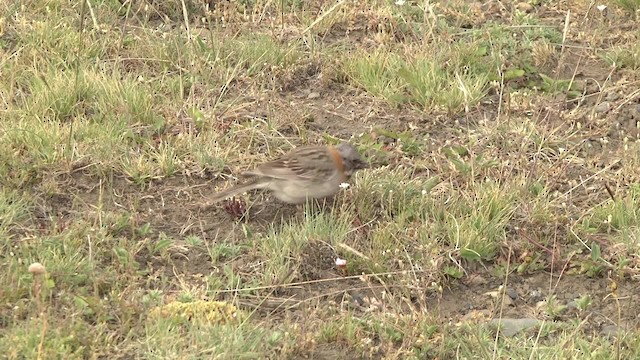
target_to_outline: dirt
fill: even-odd
[[[616,325],[622,329],[637,329],[640,324],[638,317],[639,311],[635,305],[640,289],[636,281],[628,280],[619,283],[606,277],[588,277],[584,275],[564,275],[560,277],[546,272],[539,272],[528,276],[510,275],[505,283],[504,278],[497,278],[487,273],[474,274],[470,279],[453,284],[438,298],[429,299],[428,305],[431,310],[439,314],[442,321],[461,322],[470,321],[474,314],[480,313],[486,318],[540,318],[555,322],[568,322],[572,320],[586,321],[583,330],[588,334],[597,334],[607,325]],[[555,318],[542,315],[548,308],[542,299],[548,299],[553,295],[557,300],[557,306],[567,306],[559,311]],[[576,306],[576,300],[585,296],[591,297],[591,305],[584,310],[579,310]],[[509,299],[504,303],[500,302],[501,297],[495,295],[501,285],[508,289]],[[617,290],[612,293],[612,286],[616,286]]]

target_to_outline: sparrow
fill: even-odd
[[[338,191],[341,184],[349,180],[356,170],[369,168],[368,163],[363,159],[355,147],[348,143],[342,143],[336,146],[310,146],[297,148],[275,160],[260,165],[254,169],[241,174],[246,177],[253,177],[247,182],[230,188],[214,195],[209,204],[255,189],[265,189],[271,191],[276,198],[285,203],[294,204],[300,204],[305,202],[309,199],[319,199],[333,195]]]

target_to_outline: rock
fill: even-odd
[[[607,93],[606,97],[605,97],[607,101],[615,101],[619,99],[620,98],[620,94],[616,92],[612,91],[611,91]]]
[[[528,13],[532,12],[534,10],[534,6],[526,2],[518,2],[520,3],[516,4],[516,9],[523,12]]]
[[[515,306],[514,301],[510,296],[509,296],[505,294],[502,297],[502,301],[501,305],[505,307]]]
[[[607,325],[603,326],[600,332],[601,335],[606,336],[617,336],[620,330],[618,326],[617,325],[609,324],[611,325]]]
[[[469,277],[466,283],[469,286],[479,286],[486,285],[488,282],[486,278],[480,275],[474,275]]]
[[[320,98],[320,93],[316,92],[312,92],[308,94],[307,98],[311,100],[314,99]]]
[[[600,87],[597,83],[591,82],[590,81],[586,87],[586,94],[592,94],[597,93],[600,91]]]
[[[517,291],[514,289],[509,287],[506,289],[506,293],[512,300],[516,300],[518,297]]]
[[[367,303],[366,302],[363,295],[355,292],[351,292],[350,294],[353,301],[359,306],[363,306]]]
[[[536,303],[542,300],[543,300],[544,297],[542,291],[539,289],[534,289],[529,293],[529,297],[531,302]]]
[[[601,114],[605,113],[609,111],[611,106],[609,102],[607,101],[605,101],[595,106],[594,111],[599,114]]]
[[[540,322],[536,319],[530,318],[513,319],[507,318],[501,319],[494,319],[489,322],[489,326],[493,328],[500,326],[500,333],[505,336],[510,337],[515,335],[519,332],[538,326]]]

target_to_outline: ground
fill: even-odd
[[[630,359],[640,357],[637,307],[640,224],[640,38],[638,0],[586,1],[253,1],[222,2],[174,1],[91,1],[41,0],[1,5],[0,30],[0,247],[0,344],[9,358],[311,358],[315,359],[354,358],[557,358]],[[212,194],[243,180],[240,173],[298,146],[343,142],[355,144],[372,166],[360,172],[333,198],[300,206],[280,204],[269,193],[252,191],[223,203],[209,204]]]

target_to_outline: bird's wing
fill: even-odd
[[[301,147],[275,160],[266,163],[259,166],[255,169],[244,173],[245,175],[254,176],[263,176],[281,179],[294,180],[312,180],[317,179],[319,173],[333,170],[333,163],[324,147]]]

